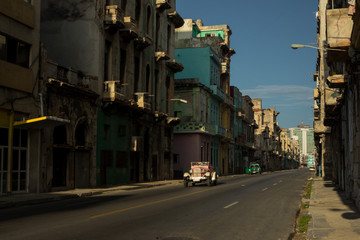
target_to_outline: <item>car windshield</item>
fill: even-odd
[[[193,162],[192,161],[191,166],[208,166],[209,164],[209,162]]]

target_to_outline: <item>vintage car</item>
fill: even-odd
[[[191,168],[189,171],[184,173],[184,187],[188,187],[189,183],[191,183],[193,187],[196,183],[206,182],[208,186],[215,185],[217,184],[218,175],[215,171],[215,167],[211,166],[209,162],[191,162]]]
[[[257,163],[250,163],[249,170],[249,174],[255,174],[260,173],[261,175],[261,168],[259,164]]]

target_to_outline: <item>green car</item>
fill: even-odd
[[[251,163],[249,167],[249,174],[257,174],[257,173],[261,174],[261,168],[259,164],[257,163]]]

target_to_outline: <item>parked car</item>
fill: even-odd
[[[259,174],[257,173],[261,174],[261,168],[259,164],[257,163],[250,163],[249,170],[249,174]]]
[[[191,162],[191,168],[189,172],[185,172],[183,176],[184,178],[184,187],[188,187],[190,182],[191,183],[193,187],[196,183],[199,183],[206,182],[208,186],[215,185],[217,184],[218,176],[218,175],[215,170],[215,167],[211,166],[212,165],[208,162]]]
[[[315,171],[317,170],[313,167],[309,167],[309,171]]]

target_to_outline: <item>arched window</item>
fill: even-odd
[[[152,20],[151,14],[152,16],[151,11],[151,9],[149,5],[147,8],[147,24],[146,22],[147,26],[147,33],[150,37],[152,34],[152,22],[151,18]]]
[[[75,145],[78,146],[85,146],[86,144],[86,133],[87,129],[86,124],[85,122],[79,122],[77,126],[75,132]]]
[[[140,22],[141,7],[141,0],[136,0],[135,5],[135,19],[138,24],[139,25],[140,25],[139,20]]]
[[[150,93],[151,80],[150,69],[149,63],[146,67],[146,92]]]

